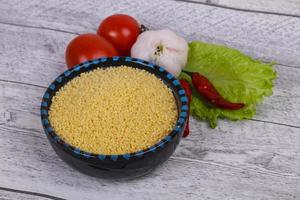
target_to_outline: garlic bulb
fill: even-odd
[[[154,30],[146,31],[140,34],[137,39],[131,50],[131,56],[133,57],[142,59],[156,64],[163,67],[168,71],[174,75],[178,77],[183,67],[186,65],[188,52],[188,45],[184,38],[177,35],[172,31],[168,29],[163,30]]]

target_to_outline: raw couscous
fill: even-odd
[[[97,69],[90,72],[83,73],[72,80],[59,90],[53,98],[49,113],[49,118],[52,126],[58,135],[65,141],[71,145],[92,153],[109,155],[131,153],[148,148],[156,143],[169,134],[176,122],[178,116],[178,112],[175,100],[171,90],[159,79],[154,75],[144,70],[123,66],[119,67],[112,67],[105,69]]]

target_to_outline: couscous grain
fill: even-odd
[[[68,143],[85,151],[93,153],[110,155],[130,153],[145,149],[153,145],[166,136],[175,125],[178,114],[176,103],[171,90],[159,79],[154,75],[144,70],[124,66],[112,67],[105,69],[97,69],[90,72],[83,73],[72,80],[59,90],[53,98],[49,113],[49,117],[51,125],[59,136]]]

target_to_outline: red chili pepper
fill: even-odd
[[[191,74],[192,80],[192,82],[196,90],[207,100],[214,105],[219,108],[231,110],[237,110],[242,108],[246,105],[243,103],[233,103],[228,101],[223,98],[213,85],[207,78],[202,75],[198,73],[193,73]]]
[[[185,91],[185,93],[188,99],[188,104],[189,106],[191,102],[192,92],[192,91],[190,87],[189,82],[183,79],[180,80],[181,85]],[[186,127],[185,128],[183,135],[183,137],[187,137],[189,134],[189,110],[188,110]]]

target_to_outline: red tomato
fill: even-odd
[[[122,14],[116,14],[110,16],[103,20],[101,24],[99,26],[97,32],[98,35],[100,35],[105,38],[113,44],[117,51],[118,51],[119,55],[126,56],[130,55],[130,52],[131,48],[135,42],[140,32],[140,28],[138,22],[132,17],[128,15]]]
[[[88,60],[94,59],[102,57],[109,57],[116,56],[118,55],[116,50],[110,42],[109,42],[104,38],[96,34],[83,34],[74,38],[68,45],[66,49],[65,55],[66,63],[69,69],[70,68],[71,68],[78,64]]]

